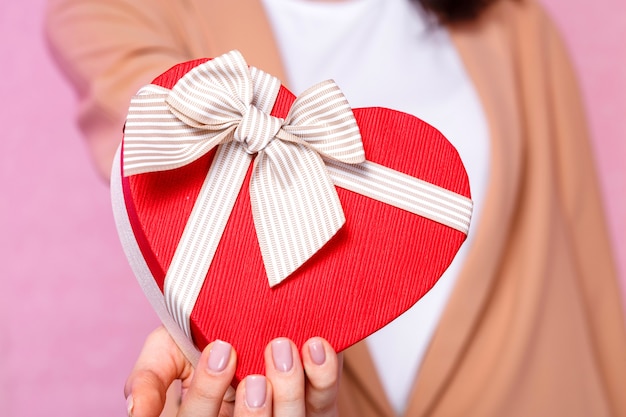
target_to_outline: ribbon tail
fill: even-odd
[[[191,337],[189,319],[216,251],[251,162],[251,156],[244,152],[237,143],[230,142],[219,147],[184,230],[165,278],[164,287],[165,301],[168,311],[190,339]]]
[[[276,286],[302,265],[333,237],[345,222],[345,217],[335,188],[325,168],[324,163],[317,153],[300,144],[289,144],[274,140],[271,145],[257,155],[250,184],[250,194],[253,216],[260,247],[270,286]]]

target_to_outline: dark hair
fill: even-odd
[[[448,23],[466,21],[476,18],[485,8],[497,0],[413,0],[415,1],[419,1],[424,8],[434,13],[442,23]]]

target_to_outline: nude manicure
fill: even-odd
[[[264,376],[260,375],[251,375],[246,377],[245,382],[245,400],[248,407],[253,408],[258,408],[262,407],[265,403],[266,395],[266,381]]]
[[[291,345],[289,341],[285,339],[279,339],[275,340],[271,343],[272,355],[275,368],[276,369],[282,372],[287,372],[292,369],[293,363],[292,350]]]
[[[219,372],[223,371],[226,367],[228,363],[230,357],[231,349],[231,345],[226,342],[220,340],[216,340],[213,344],[209,352],[208,365],[209,370],[215,372]]]
[[[309,351],[312,361],[317,365],[321,365],[325,362],[326,358],[324,347],[321,341],[317,340],[313,340],[313,341],[309,343]]]

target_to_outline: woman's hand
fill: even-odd
[[[305,343],[300,355],[294,343],[284,338],[275,339],[265,349],[266,375],[252,375],[245,378],[238,386],[235,393],[230,384],[236,369],[236,352],[228,343],[221,341],[212,342],[203,351],[196,369],[189,363],[164,328],[160,327],[150,334],[125,386],[129,412],[132,417],[157,417],[164,408],[167,388],[178,378],[182,381],[182,400],[176,416],[181,417],[221,417],[225,416],[248,417],[332,417],[337,415],[336,403],[338,384],[341,368],[341,356],[336,354],[330,345],[322,338],[312,338]]]

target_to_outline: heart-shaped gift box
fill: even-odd
[[[116,224],[126,253],[141,286],[166,327],[193,364],[197,361],[199,351],[216,338],[230,342],[239,354],[235,380],[264,371],[263,350],[270,340],[284,335],[300,346],[310,337],[323,336],[339,352],[393,321],[422,297],[446,270],[466,237],[472,210],[467,176],[456,150],[437,129],[411,115],[384,108],[346,109],[345,99],[339,99],[342,115],[338,126],[356,122],[366,161],[345,163],[323,155],[313,157],[327,167],[321,177],[330,178],[345,218],[336,220],[324,240],[276,281],[270,263],[288,263],[294,240],[283,237],[302,233],[317,234],[311,223],[327,222],[328,214],[318,214],[318,202],[306,215],[296,211],[294,219],[284,221],[282,205],[262,211],[253,191],[248,191],[257,169],[282,170],[251,161],[272,150],[267,141],[260,146],[235,129],[246,123],[276,123],[285,131],[293,107],[312,104],[313,119],[327,110],[328,97],[315,95],[297,99],[275,79],[254,67],[249,67],[237,51],[212,60],[204,59],[176,65],[143,88],[133,100],[125,128],[125,136],[113,166],[111,187]],[[237,109],[226,110],[228,122],[218,122],[221,132],[209,134],[192,107],[185,115],[171,100],[172,92],[181,87],[191,107],[196,103],[212,117],[227,102],[244,98],[243,112],[259,107],[266,112],[231,120]],[[305,169],[290,167],[293,180],[268,180],[269,201],[298,182]],[[234,164],[237,178],[210,179],[218,170]],[[269,232],[258,226],[266,217],[277,217]],[[228,159],[226,150],[239,147],[241,159]],[[198,90],[207,90],[212,104],[205,105]],[[191,141],[180,150],[174,146],[184,135]],[[208,149],[203,144],[217,136],[219,144]],[[275,242],[261,234],[284,233]],[[332,136],[340,128],[329,118],[333,128],[325,130]],[[309,149],[296,139],[286,145]],[[217,210],[229,192],[232,202]],[[175,156],[183,154],[193,157],[181,163]],[[275,142],[280,135],[271,132],[268,137]],[[134,167],[144,164],[152,167],[133,171]],[[159,167],[159,158],[170,159]],[[293,200],[307,199],[298,193]],[[338,93],[331,82],[333,98]],[[307,189],[294,192],[312,194]]]

